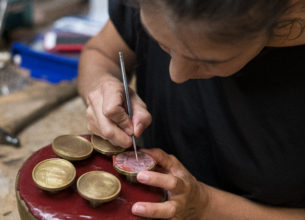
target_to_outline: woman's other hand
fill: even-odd
[[[133,214],[144,217],[150,218],[184,220],[184,219],[197,220],[201,219],[208,204],[209,198],[207,190],[204,184],[200,182],[198,182],[174,156],[170,155],[159,149],[153,149],[149,150],[141,150],[152,156],[166,171],[166,173],[160,173],[152,171],[143,171],[139,173],[137,177],[138,181],[144,184],[162,188],[168,191],[168,201],[160,203],[137,202],[137,203],[133,205],[132,210]]]

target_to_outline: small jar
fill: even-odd
[[[115,199],[119,194],[121,190],[121,184],[118,178],[110,173],[103,171],[92,171],[85,173],[78,178],[77,184],[77,189],[80,195],[85,199],[89,201],[91,206],[94,208],[102,204],[103,203],[111,201]]]
[[[42,161],[35,166],[32,172],[32,177],[35,183],[40,189],[55,193],[56,192],[60,191],[70,186],[73,182],[75,178],[76,174],[76,170],[72,163],[66,160],[58,158],[50,158],[52,159],[47,159]]]
[[[87,158],[91,155],[93,151],[93,147],[90,141],[87,140],[87,139],[80,136],[74,135],[62,135],[55,138],[52,143],[52,148],[55,154],[62,158],[63,158],[70,161],[76,161],[83,160]]]
[[[94,149],[98,152],[104,155],[109,156],[115,155],[125,151],[125,148],[120,148],[122,147],[112,145],[110,142],[96,135],[92,135],[91,138],[91,142],[93,146]]]

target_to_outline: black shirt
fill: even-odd
[[[300,46],[281,48],[266,48],[254,59],[235,75],[225,78],[215,77],[211,79],[190,80],[182,84],[176,84],[170,80],[169,71],[170,56],[162,51],[158,44],[145,33],[141,24],[138,10],[128,7],[118,0],[110,0],[109,5],[110,17],[120,34],[128,45],[137,54],[137,91],[146,104],[153,118],[152,125],[143,133],[144,147],[159,147],[176,156],[197,179],[208,184],[262,203],[291,207],[305,207],[305,45]]]

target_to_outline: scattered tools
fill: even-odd
[[[48,112],[58,106],[62,103],[76,96],[77,96],[76,82],[62,82],[58,84],[52,84],[44,82],[35,81],[31,83],[31,85],[26,87],[22,90],[5,96],[0,96],[0,126],[1,130],[0,135],[0,144],[9,144],[17,147],[20,143],[16,136],[19,132],[34,121]]]

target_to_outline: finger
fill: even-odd
[[[184,187],[184,183],[182,179],[171,174],[165,174],[157,172],[149,171],[142,171],[138,173],[137,178],[138,181],[144,184],[157,187],[162,188],[173,193],[176,193],[183,192],[185,188]]]
[[[148,218],[168,219],[173,218],[176,214],[177,210],[177,206],[175,201],[165,201],[167,202],[159,203],[153,203],[139,202],[134,204],[132,208],[132,212],[135,216],[136,215]]]
[[[97,108],[96,106],[100,106],[103,104],[101,100],[103,99],[97,99],[96,104],[97,105],[92,106],[92,101],[89,100],[90,105],[87,109],[88,125],[88,129],[99,136],[100,136],[107,140],[111,143],[116,146],[120,146],[126,148],[131,146],[132,142],[131,138],[122,130],[110,120],[105,117]]]
[[[89,93],[88,97],[86,99],[88,106],[97,106],[101,107],[102,105],[102,99],[101,97],[102,95],[99,89],[97,90],[95,90]]]
[[[133,118],[134,129],[134,133],[136,137],[139,137],[147,127],[151,124],[152,120],[152,118],[150,114],[146,109],[137,107],[139,108],[135,108]]]
[[[113,122],[102,116],[101,116],[99,120],[98,119],[99,126],[100,136],[107,140],[112,144],[116,146],[121,146],[119,147],[127,148],[131,146],[132,142],[131,137],[128,135],[122,130],[114,124],[113,123]]]
[[[97,120],[95,116],[95,114],[91,106],[89,105],[86,111],[87,125],[87,129],[94,134],[99,134],[100,132],[100,131],[96,122],[97,122]]]
[[[103,102],[102,109],[104,116],[113,121],[116,125],[124,130],[128,135],[132,135],[134,133],[133,128],[133,126],[131,120],[124,107],[124,96],[122,88],[118,88],[118,86],[116,85],[110,85],[113,83],[109,83],[109,84],[103,86],[103,98],[104,96]]]
[[[113,129],[112,133],[105,131],[102,129],[100,129],[96,123],[95,124],[96,120],[91,122],[89,120],[87,126],[88,130],[97,135],[108,141],[115,146],[121,146],[119,147],[127,148],[131,146],[132,142],[131,138],[127,134],[117,127],[113,127]]]
[[[148,154],[155,159],[157,163],[168,171],[172,172],[176,172],[178,170],[185,169],[175,156],[167,154],[167,153],[162,150],[158,148],[155,148],[151,149],[142,149],[140,150]]]
[[[88,106],[87,110],[86,108],[86,116],[87,120],[93,120],[94,116],[94,112],[91,106]]]
[[[131,103],[133,111],[133,117],[132,121],[134,128],[134,133],[136,137],[139,137],[142,133],[151,123],[152,119],[151,114],[147,111],[147,107],[146,105],[138,95],[132,90],[130,90],[131,99]]]

